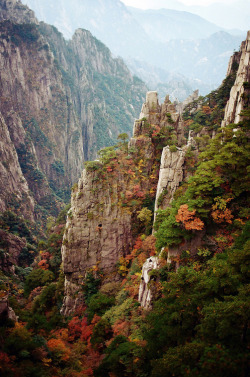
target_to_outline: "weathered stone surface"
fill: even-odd
[[[140,119],[145,118],[149,119],[148,118],[151,112],[156,113],[154,112],[159,112],[159,106],[158,95],[156,91],[151,91],[146,93],[146,101],[142,106],[141,112],[139,118]]]
[[[181,113],[182,113],[186,106],[188,105],[199,98],[199,90],[196,90],[182,102],[177,105],[178,112]]]
[[[4,245],[5,252],[1,251],[0,264],[0,269],[3,271],[10,273],[14,273],[15,269],[15,265],[18,265],[18,259],[21,252],[26,245],[26,240],[23,239],[5,231],[1,229],[0,230],[0,238],[2,245],[3,247]]]
[[[186,240],[176,247],[169,247],[168,253],[168,257],[167,262],[170,263],[174,260],[172,259],[179,257],[183,251],[188,251],[192,256],[196,254],[199,248],[203,248],[202,247],[204,243],[203,240],[204,234],[205,236],[205,231],[197,231],[195,237],[188,241]],[[177,261],[176,268],[177,269],[179,268],[179,264]]]
[[[133,221],[136,215],[136,208],[121,206],[125,194],[133,191],[134,179],[125,172],[118,168],[114,176],[107,176],[106,168],[99,162],[99,168],[94,171],[84,170],[78,184],[77,190],[73,193],[71,201],[71,209],[69,213],[62,247],[63,267],[65,275],[65,297],[62,312],[67,315],[73,312],[82,301],[81,285],[84,281],[86,273],[96,265],[103,271],[106,279],[117,279],[116,270],[116,265],[120,257],[127,255],[135,240],[132,233]],[[155,163],[155,148],[152,139],[149,135],[152,130],[152,125],[162,127],[170,124],[169,118],[166,114],[166,106],[170,106],[169,112],[175,113],[175,107],[168,101],[161,107],[158,102],[157,93],[151,92],[147,94],[146,102],[143,106],[144,111],[149,114],[147,120],[139,120],[134,123],[134,133],[128,145],[128,150],[132,150],[136,160],[139,151],[140,156],[139,160],[143,163],[145,176],[141,177],[141,189],[148,194],[151,189],[149,177],[152,173],[152,167]],[[106,170],[103,175],[102,169]]]
[[[5,295],[0,298],[0,319],[1,321],[7,318],[15,322],[19,321],[18,320],[18,318],[15,313],[13,309],[9,306],[8,294],[9,293],[5,292]]]
[[[38,24],[38,20],[37,20],[33,11],[31,10],[26,6],[22,4],[20,0],[1,0],[1,4],[0,21],[7,20],[9,19],[10,13],[12,18],[13,22],[20,23],[31,23]]]
[[[149,283],[151,278],[149,273],[153,270],[159,268],[159,258],[157,257],[151,257],[147,259],[147,260],[143,265],[140,285],[139,290],[138,300],[143,308],[148,309],[151,307],[152,299],[152,291],[150,290]]]
[[[232,88],[230,93],[230,97],[225,109],[225,114],[224,119],[222,122],[222,127],[227,125],[231,123],[238,123],[241,119],[241,113],[245,105],[249,105],[249,98],[246,94],[250,92],[248,87],[247,90],[244,85],[250,82],[250,31],[248,31],[246,41],[242,42],[240,52],[236,54],[238,55],[230,60],[228,70],[228,74],[231,70],[234,59],[239,60],[239,67],[237,73],[235,82]]]
[[[23,215],[29,218],[33,219],[34,202],[32,197],[30,195],[28,185],[20,167],[17,154],[13,144],[11,140],[9,130],[0,112],[0,189],[0,212],[5,211],[9,202],[14,198],[22,203],[20,208]]]
[[[131,218],[131,213],[117,204],[121,193],[126,189],[120,186],[119,182],[103,182],[98,179],[98,172],[88,172],[84,170],[81,178],[78,184],[78,190],[72,196],[70,213],[69,213],[63,241],[62,254],[64,272],[66,277],[65,286],[65,296],[63,314],[70,314],[81,301],[81,295],[78,295],[77,299],[73,300],[72,292],[76,292],[84,281],[85,276],[89,269],[98,266],[105,274],[107,279],[111,278],[116,280],[116,264],[119,258],[127,254],[132,245]]]
[[[168,146],[164,148],[162,153],[160,170],[155,203],[155,217],[157,211],[161,208],[166,208],[172,200],[174,194],[180,183],[183,179],[184,172],[185,152],[183,149],[179,148],[174,152],[171,152],[170,147]],[[160,195],[163,195],[163,191],[165,193],[160,204],[159,201]]]
[[[56,216],[62,204],[59,198],[65,198],[71,186],[80,177],[84,160],[95,158],[98,149],[116,142],[118,133],[130,131],[129,121],[127,128],[123,129],[124,119],[132,121],[141,104],[145,87],[143,83],[133,77],[121,59],[114,59],[107,47],[97,40],[86,30],[78,29],[71,41],[65,41],[60,33],[52,26],[37,22],[32,11],[18,0],[2,0],[0,4],[0,47],[0,111],[8,129],[9,135],[18,156],[19,166],[28,186],[29,194],[38,205],[46,210],[50,210],[50,215]],[[1,195],[0,206],[4,209],[8,207],[7,195]],[[24,210],[24,215],[32,220],[32,216],[37,215],[30,205],[30,215]],[[18,201],[26,191],[19,185]],[[0,185],[0,192],[13,183],[11,179],[4,186]],[[107,88],[109,95],[104,94]],[[10,196],[14,190],[10,189]]]

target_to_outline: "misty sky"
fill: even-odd
[[[235,0],[177,0],[180,2],[186,5],[200,5],[200,6],[204,5],[208,5],[214,3],[219,3],[217,2],[229,4],[227,3],[231,3]],[[135,7],[146,9],[150,7],[150,4],[152,4],[152,8],[153,8],[154,0],[121,0],[124,4]]]

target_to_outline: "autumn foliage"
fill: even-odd
[[[196,210],[190,211],[189,212],[188,205],[186,204],[182,205],[181,205],[176,216],[176,220],[178,223],[181,222],[186,230],[202,230],[204,227],[204,223],[197,217],[195,217]]]

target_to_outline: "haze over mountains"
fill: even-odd
[[[123,2],[129,6],[138,7],[139,2],[141,8],[146,9],[160,9],[164,8],[177,10],[182,11],[190,12],[205,18],[205,19],[222,27],[229,29],[236,29],[245,30],[249,29],[250,11],[250,4],[249,0],[228,0],[223,2],[219,0],[216,1],[212,4],[208,5],[202,0],[200,1],[200,5],[187,5],[183,4],[181,0],[180,1],[174,0],[143,0],[143,5],[140,0],[137,1],[133,0],[124,0]]]
[[[37,18],[55,26],[69,39],[77,28],[82,28],[90,30],[92,34],[106,44],[111,50],[114,55],[121,56],[133,72],[145,81],[151,90],[158,90],[161,97],[165,96],[167,88],[172,98],[184,99],[194,90],[198,88],[202,95],[219,86],[225,76],[229,57],[234,50],[238,50],[240,43],[245,36],[245,32],[239,32],[239,35],[232,35],[215,24],[197,15],[181,10],[189,8],[180,3],[173,1],[157,1],[153,3],[155,8],[165,4],[170,7],[178,9],[144,10],[127,7],[119,0],[74,0],[70,2],[63,0],[52,2],[45,0],[23,0],[30,8],[34,10]]]

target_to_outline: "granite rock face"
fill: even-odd
[[[49,208],[47,201],[53,204],[54,211],[50,213],[55,216],[61,205],[59,199],[54,195],[68,188],[80,173],[83,160],[81,128],[69,96],[66,91],[61,73],[56,66],[53,55],[47,43],[34,25],[22,25],[14,24],[9,21],[5,21],[0,24],[0,51],[1,55],[0,70],[0,78],[1,82],[0,91],[1,100],[0,107],[1,114],[8,131],[8,137],[6,132],[2,141],[5,146],[11,143],[18,159],[11,160],[17,170],[21,168],[23,185],[17,185],[11,189],[13,179],[13,175],[8,175],[10,181],[0,182],[2,191],[6,187],[10,187],[9,191],[13,194],[20,207],[29,207],[31,215],[24,211],[23,215],[32,220],[35,214],[29,201],[35,201],[39,206]],[[1,208],[10,207],[10,202],[6,196]],[[75,141],[74,136],[76,132],[81,136]],[[7,167],[9,163],[6,159],[3,161]],[[29,191],[27,195],[27,184]]]
[[[4,245],[7,250],[5,251],[2,250],[0,261],[0,269],[5,272],[13,274],[15,273],[15,265],[18,265],[18,260],[19,256],[23,249],[26,245],[26,240],[0,229],[0,239],[3,247]]]
[[[157,147],[151,135],[154,130],[160,130],[170,126],[177,140],[177,131],[182,118],[167,98],[164,104],[159,105],[157,93],[149,92],[143,105],[141,113],[142,118],[135,121],[133,136],[128,145],[128,150],[132,154],[126,157],[136,162],[132,171],[128,166],[125,170],[121,169],[122,162],[118,155],[117,167],[113,169],[103,165],[101,161],[93,161],[97,168],[93,170],[86,168],[83,172],[77,188],[71,197],[71,208],[68,216],[62,249],[63,267],[65,278],[65,297],[62,313],[66,315],[73,313],[78,304],[83,303],[83,296],[81,292],[81,287],[89,270],[95,270],[96,265],[102,270],[105,279],[115,280],[119,278],[116,272],[119,258],[128,254],[135,241],[136,236],[133,232],[133,223],[136,219],[138,209],[136,205],[126,206],[126,198],[132,197],[135,189],[135,179],[140,189],[141,195],[152,195],[152,174],[158,179],[159,163],[156,159]]]
[[[128,253],[132,244],[132,239],[131,222],[132,214],[118,205],[121,190],[126,189],[117,182],[107,182],[104,184],[98,177],[98,173],[84,170],[81,179],[79,180],[77,192],[72,195],[71,207],[67,222],[63,241],[62,252],[63,266],[65,277],[65,298],[63,314],[69,314],[81,301],[81,295],[78,295],[77,301],[72,305],[72,293],[79,289],[84,281],[87,272],[95,266],[104,271],[107,279],[116,280],[116,267],[119,257],[124,256]]]
[[[115,143],[118,133],[129,132],[131,123],[142,102],[145,86],[140,80],[133,77],[121,59],[113,59],[110,50],[85,30],[77,30],[71,41],[65,41],[60,33],[53,27],[37,21],[32,11],[18,0],[5,0],[0,2],[0,98],[0,110],[3,120],[7,127],[9,136],[3,135],[2,144],[9,146],[11,141],[16,153],[17,159],[13,157],[11,165],[15,165],[16,172],[12,173],[15,166],[11,166],[11,174],[7,175],[6,170],[10,160],[8,156],[3,156],[4,167],[0,163],[0,210],[13,209],[12,201],[19,206],[23,215],[30,220],[44,216],[43,211],[49,215],[56,216],[73,183],[77,181],[81,173],[84,160],[95,158],[98,149]],[[18,180],[24,182],[17,185]]]
[[[172,152],[171,151],[169,146],[164,148],[162,153],[160,170],[155,203],[155,215],[159,208],[166,208],[170,203],[173,199],[173,196],[180,183],[183,181],[184,171],[185,154],[185,150],[180,148],[176,148],[176,151]]]
[[[245,106],[249,105],[249,95],[250,91],[249,87],[250,77],[250,31],[248,31],[246,40],[242,42],[240,52],[235,54],[230,60],[228,70],[228,74],[230,74],[232,67],[234,62],[240,63],[238,69],[235,82],[231,90],[230,94],[230,98],[226,106],[224,119],[222,122],[222,127],[231,123],[236,123],[240,122],[241,118],[241,113]]]
[[[4,292],[5,294],[4,296],[0,297],[0,319],[1,321],[6,319],[6,318],[11,320],[15,322],[17,322],[18,318],[15,313],[13,309],[10,307],[8,297],[8,293]]]
[[[38,24],[38,21],[33,11],[31,10],[26,6],[22,4],[20,0],[1,0],[1,4],[0,21],[7,20],[9,20],[10,14],[11,14],[12,21],[16,23],[31,23]]]
[[[2,212],[7,209],[7,204],[11,201],[13,197],[18,201],[22,203],[21,210],[24,215],[29,218],[33,219],[34,201],[29,192],[29,188],[20,166],[17,153],[10,136],[9,130],[1,114],[0,115],[0,187],[2,188],[0,192],[0,211]],[[26,200],[22,200],[25,195]]]
[[[147,309],[151,308],[152,300],[152,292],[150,288],[149,283],[151,279],[150,272],[155,269],[159,269],[159,258],[157,257],[151,257],[147,259],[147,260],[144,264],[142,270],[141,281],[140,285],[139,290],[138,300],[142,307],[146,309]]]

